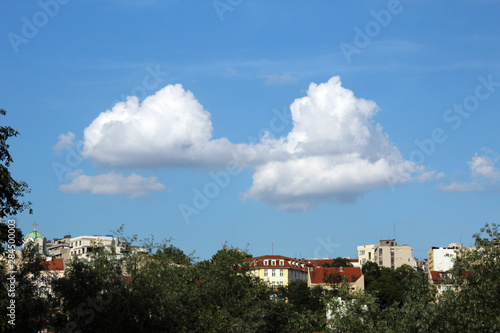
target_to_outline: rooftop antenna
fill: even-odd
[[[272,241],[272,255],[274,255],[274,244]]]
[[[396,228],[395,219],[394,219],[393,223],[394,227],[393,225],[394,231],[394,240],[396,240]]]

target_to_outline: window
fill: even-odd
[[[363,250],[359,252],[360,257],[361,256],[364,256],[365,255],[365,251]]]
[[[382,256],[382,249],[379,249],[379,256]]]
[[[276,271],[274,268],[272,271],[272,275],[273,277],[276,276]]]
[[[371,260],[371,252],[369,252],[368,255],[368,259]]]
[[[284,281],[280,281],[280,285],[283,286],[284,286]]]
[[[264,276],[268,276],[268,270],[266,269],[264,269]]]
[[[276,281],[272,281],[272,287],[275,287],[276,285]]]
[[[272,266],[275,266],[276,264],[276,260],[272,260],[271,263]]]
[[[284,260],[280,260],[279,263],[280,266],[283,266],[284,264]]]
[[[280,269],[280,276],[284,276],[284,270],[282,269]]]
[[[264,265],[267,265],[265,266],[269,265],[269,264],[268,260],[264,260]]]

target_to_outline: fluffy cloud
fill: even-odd
[[[140,103],[136,97],[129,97],[126,102],[117,103],[112,109],[100,114],[84,131],[83,157],[107,167],[223,167],[234,161],[238,166],[255,168],[252,187],[243,195],[245,199],[256,199],[288,209],[306,209],[323,201],[336,200],[342,202],[352,201],[364,193],[380,188],[396,186],[413,180],[424,181],[434,178],[434,173],[423,174],[424,168],[404,159],[378,124],[374,124],[373,118],[378,109],[374,102],[355,97],[352,91],[343,88],[339,77],[333,77],[326,83],[310,85],[306,96],[296,100],[290,105],[293,127],[286,137],[274,138],[267,135],[256,145],[230,143],[226,138],[212,139],[213,128],[209,112],[205,110],[190,91],[185,91],[180,84],[167,86]],[[79,182],[89,182],[89,176],[80,176]],[[70,186],[75,186],[76,178]]]
[[[498,190],[500,183],[500,171],[494,166],[498,159],[493,151],[484,148],[482,155],[476,153],[472,160],[467,163],[470,169],[471,181],[469,182],[454,182],[448,185],[440,184],[439,189],[445,192],[464,192],[490,190]]]
[[[311,84],[305,97],[295,100],[290,108],[293,122],[293,128],[286,138],[264,140],[259,146],[265,146],[279,155],[287,155],[286,160],[276,161],[272,160],[256,167],[252,188],[245,194],[245,198],[254,198],[289,209],[306,209],[320,202],[335,199],[341,202],[351,201],[366,192],[379,188],[393,186],[405,183],[413,179],[412,173],[424,172],[423,168],[403,159],[398,151],[383,132],[381,125],[373,125],[373,117],[378,108],[374,102],[356,98],[351,90],[343,88],[339,77],[333,77],[327,82],[319,85]]]
[[[60,190],[64,192],[79,193],[89,192],[93,194],[114,195],[123,195],[128,196],[131,198],[141,197],[151,191],[161,191],[165,190],[165,186],[157,181],[156,177],[145,178],[134,173],[133,173],[127,177],[113,172],[96,176],[89,176],[79,173],[73,174],[74,178],[70,184],[65,184],[60,186]]]
[[[205,110],[190,91],[185,91],[181,84],[165,86],[154,95],[147,97],[140,105],[136,97],[129,97],[126,102],[117,103],[112,109],[102,113],[85,129],[84,136],[83,157],[92,159],[101,165],[116,167],[144,167],[217,165],[224,164],[236,156],[238,145],[233,145],[225,138],[212,140],[212,133],[213,129],[210,117],[210,113]]]

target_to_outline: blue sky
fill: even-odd
[[[109,233],[125,223],[125,233],[158,239],[174,237],[173,245],[207,259],[225,243],[247,249],[256,256],[272,253],[295,257],[356,257],[356,245],[371,244],[396,235],[398,243],[412,245],[416,257],[424,259],[428,248],[461,241],[466,245],[485,222],[499,223],[500,147],[498,138],[500,97],[500,44],[499,1],[337,1],[333,2],[277,1],[131,1],[103,0],[85,1],[45,0],[1,3],[0,106],[9,112],[1,121],[22,133],[10,142],[14,162],[11,169],[16,178],[26,180],[33,191],[26,197],[33,202],[34,215],[23,213],[16,217],[20,228],[27,234],[35,220],[47,238]]]

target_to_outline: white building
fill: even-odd
[[[72,260],[77,257],[82,258],[89,258],[90,253],[97,247],[106,247],[110,254],[117,255],[121,255],[123,251],[122,242],[116,237],[109,235],[103,236],[97,235],[92,236],[80,236],[70,239],[70,255]]]
[[[461,249],[464,246],[460,243],[451,243],[446,247],[431,247],[428,251],[428,271],[448,272],[453,266],[453,261],[456,257],[457,250]]]

